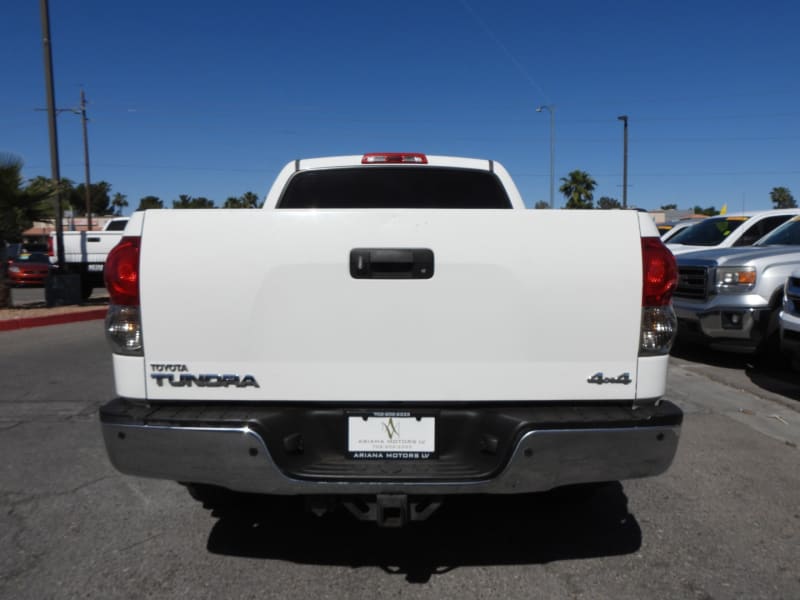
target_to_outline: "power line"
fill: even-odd
[[[481,19],[468,3],[467,0],[461,0],[461,4],[464,9],[495,44],[518,71],[536,90],[546,102],[550,102],[549,98],[542,88],[533,78],[524,66],[508,49],[499,39],[482,19]]]

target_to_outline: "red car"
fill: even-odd
[[[6,273],[9,285],[16,286],[43,286],[49,273],[53,268],[47,255],[42,253],[24,253],[8,260]]]

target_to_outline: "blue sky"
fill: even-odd
[[[800,5],[792,1],[592,1],[530,2],[459,0],[387,2],[321,1],[213,3],[139,0],[135,3],[50,0],[57,106],[77,107],[81,85],[87,94],[92,180],[105,180],[128,197],[130,213],[144,195],[157,195],[168,205],[181,194],[210,197],[218,205],[249,190],[263,197],[283,164],[296,158],[381,151],[415,151],[496,159],[507,166],[529,206],[549,197],[549,115],[534,110],[541,103],[556,106],[556,180],[575,169],[587,170],[598,182],[595,196],[622,198],[622,113],[630,116],[628,204],[650,209],[674,202],[681,208],[728,205],[729,210],[770,208],[769,191],[784,185],[800,200],[800,38],[797,33]],[[8,2],[0,28],[3,90],[0,94],[0,150],[22,157],[25,177],[50,174],[46,113],[33,110],[45,106],[39,2]],[[61,174],[79,183],[83,178],[80,118],[67,112],[58,117]],[[556,189],[556,206],[565,203]]]

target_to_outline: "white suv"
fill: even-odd
[[[667,246],[676,255],[699,250],[735,247],[750,246],[777,227],[795,216],[800,215],[799,208],[739,213],[735,213],[711,217],[696,223],[692,226],[679,232],[669,239]]]

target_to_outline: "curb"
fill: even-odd
[[[35,317],[12,319],[0,321],[0,332],[52,325],[99,319],[104,318],[107,311],[107,307],[87,311]]]

